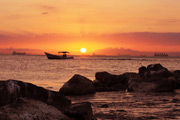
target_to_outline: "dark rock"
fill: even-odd
[[[144,86],[141,87],[142,83],[143,82],[138,79],[130,79],[128,82],[128,89],[126,89],[130,92],[137,91],[135,92],[145,91],[143,90],[144,88],[143,89]]]
[[[177,78],[177,88],[175,89],[180,89],[180,78]]]
[[[150,64],[152,65],[148,65],[146,69],[145,65],[139,68],[139,73],[125,73],[121,75],[113,75],[107,72],[97,72],[95,76],[96,78],[97,79],[93,82],[96,90],[97,91],[117,91],[124,90],[128,89],[128,91],[145,92],[171,92],[175,90],[173,89],[180,88],[180,77],[178,77],[180,71],[176,70],[178,71],[171,72],[160,64]]]
[[[151,64],[150,66],[149,64],[147,68],[143,67],[139,68],[139,77],[136,77],[129,79],[128,84],[128,91],[145,92],[170,92],[174,91],[177,87],[177,78],[173,72],[168,71],[168,69],[164,67],[160,64]]]
[[[164,67],[160,64],[151,64],[147,66],[147,71],[166,71],[168,69]]]
[[[61,109],[66,106],[72,103],[71,102],[70,100],[69,100],[64,96],[58,93],[58,92],[47,90],[41,87],[39,87],[30,83],[26,83],[21,81],[13,80],[8,80],[6,81],[0,81],[0,106],[1,106],[13,103],[14,102],[20,97],[25,97],[27,98],[39,100],[46,103],[54,106],[60,109]]]
[[[94,80],[94,85],[96,89],[96,91],[115,91],[126,90],[128,85],[128,83],[127,85],[129,79],[132,77],[134,77],[138,75],[135,73],[127,73],[120,75],[113,75],[107,72],[97,72],[95,76],[96,78],[95,82]]]
[[[168,71],[168,69],[164,67],[160,64],[152,64],[147,67],[148,68],[144,67],[145,66],[139,68],[139,73],[125,73],[121,75],[113,75],[107,72],[97,72],[95,76],[96,78],[95,82],[94,80],[94,85],[96,89],[96,91],[117,91],[124,90],[128,89],[128,91],[143,92],[170,92],[174,91],[175,88],[176,90],[178,83],[178,79],[179,81],[179,87],[180,85],[180,81],[175,73]],[[180,71],[176,71],[176,74],[180,73],[178,72]]]
[[[56,108],[52,106],[48,105],[43,102],[31,99],[23,98],[19,99],[17,99],[16,102],[12,103],[12,104],[0,107],[0,120],[71,120],[71,118],[70,118],[65,115],[60,111]]]
[[[97,81],[98,81],[102,84],[110,86],[115,86],[113,85],[118,84],[127,85],[127,77],[129,77],[131,73],[127,73],[120,75],[114,75],[107,72],[97,72],[95,76]],[[133,72],[132,74],[134,74]],[[123,87],[122,89],[124,89]]]
[[[64,96],[58,92],[47,90],[41,87],[32,84],[14,80],[9,80],[5,81],[0,81],[0,120],[17,120],[22,119],[31,120],[35,119],[40,120],[69,120],[70,118],[61,113],[61,110],[64,114],[64,110],[71,118],[71,116],[78,119],[79,120],[92,120],[96,119],[94,118],[92,113],[91,104],[89,103],[82,103],[70,105],[71,101],[69,100]],[[67,107],[65,111],[65,107]],[[91,84],[92,86],[92,81]]]
[[[58,91],[62,94],[70,96],[83,95],[93,94],[95,93],[95,89],[93,85],[93,82],[87,78],[83,76],[77,74],[73,76],[69,81],[65,83],[61,89]]]
[[[155,83],[157,86],[155,90],[157,92],[172,92],[176,89],[177,83],[177,81],[175,77],[167,77],[169,78],[164,78],[161,80],[162,79],[157,79]]]
[[[175,89],[180,89],[180,70],[176,70],[174,71],[173,72],[173,73],[175,76],[177,80],[177,88]]]
[[[17,83],[18,82],[11,80],[7,80],[9,81],[0,81],[0,106],[6,105],[12,103],[18,99],[18,97],[22,96],[21,95],[20,90],[21,92],[20,87]]]
[[[140,76],[144,76],[144,74],[147,68],[144,66],[143,66],[139,68],[139,74]]]
[[[101,83],[105,83],[109,81],[111,79],[116,79],[117,77],[117,75],[113,75],[107,72],[97,72],[95,75],[96,80],[100,81]]]
[[[180,100],[176,98],[174,98],[170,101],[173,103],[180,103]]]
[[[71,101],[66,98],[66,97],[61,94],[58,93],[60,92],[57,92],[45,89],[41,87],[39,87],[30,83],[26,83],[26,84],[23,85],[22,83],[23,82],[20,82],[22,85],[21,84],[22,92],[23,97],[33,98],[34,99],[42,101],[46,103],[54,106],[58,108],[59,109],[60,109],[72,103],[71,102]],[[24,86],[25,85],[25,88]]]
[[[93,84],[95,88],[100,86],[101,84],[99,80],[95,80],[94,79]]]
[[[157,85],[156,84],[152,82],[148,82],[144,80],[136,78],[131,78],[133,79],[129,79],[128,84],[128,89],[126,89],[130,92],[155,92],[156,87]]]
[[[99,107],[103,108],[107,108],[110,107],[106,104],[104,104]]]
[[[119,112],[126,112],[128,111],[122,110],[116,110]]]
[[[168,70],[168,69],[164,67],[160,64],[150,64],[152,65],[148,65],[147,69],[145,70],[144,75],[146,77],[156,77],[157,76],[162,78],[167,77],[165,78],[170,77],[174,75],[169,71]]]
[[[174,77],[164,78],[163,79],[161,78],[155,77],[157,78],[155,78],[148,80],[144,80],[144,81],[137,79],[131,79],[128,84],[128,91],[143,92],[170,92],[174,91],[176,87],[177,81]]]
[[[119,76],[121,76],[125,79],[127,80],[125,82],[126,84],[129,80],[134,79],[141,79],[141,77],[136,73],[131,72],[127,72],[121,75]]]
[[[180,76],[180,70],[176,70],[172,72],[174,73],[179,76]]]
[[[93,115],[91,105],[91,103],[87,102],[83,102],[85,103],[77,103],[67,106],[64,111],[64,114],[72,118],[74,118],[78,120],[96,120],[96,119]]]

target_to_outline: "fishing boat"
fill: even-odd
[[[48,59],[73,59],[73,56],[67,56],[67,53],[70,53],[66,51],[61,51],[57,53],[62,53],[62,55],[55,55],[45,52],[44,52]]]

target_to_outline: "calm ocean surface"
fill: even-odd
[[[170,70],[173,70],[180,69],[180,58],[172,58],[166,57],[168,58],[135,57],[77,57],[76,56],[74,60],[49,60],[44,56],[31,56],[25,55],[27,56],[9,55],[0,55],[0,80],[13,79],[20,80],[33,83],[54,90],[58,91],[61,86],[67,81],[75,74],[80,74],[92,80],[96,79],[95,78],[95,74],[96,72],[105,71],[109,72],[113,74],[121,74],[125,72],[138,72],[138,68],[142,66],[142,65],[147,66],[148,64],[159,63],[166,67]]]
[[[64,83],[70,79],[74,74],[80,74],[94,81],[96,72],[105,71],[109,72],[113,74],[121,74],[125,72],[138,72],[138,68],[142,66],[146,66],[150,64],[159,63],[170,70],[175,70],[180,69],[180,58],[166,57],[162,58],[148,57],[77,57],[73,60],[49,60],[44,56],[32,56],[24,55],[26,56],[6,55],[0,55],[0,80],[14,79],[32,83],[52,90],[58,91]],[[171,113],[178,112],[175,110],[180,110],[180,102],[173,103],[173,99],[178,101],[180,99],[180,95],[178,94],[167,93],[162,95],[154,94],[127,93],[125,92],[99,92],[92,96],[73,97],[69,98],[74,102],[85,101],[90,101],[92,104],[94,114],[98,117],[99,120],[104,119],[119,119],[119,116],[133,116],[137,117],[148,116],[156,118],[156,117],[164,119],[164,118],[171,119],[169,116],[162,116],[170,111]],[[107,104],[110,106],[108,109],[98,107],[103,104]],[[173,115],[176,119],[180,119],[178,115]]]

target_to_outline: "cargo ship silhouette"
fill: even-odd
[[[26,53],[19,52],[13,51],[12,55],[26,55]]]
[[[164,53],[154,53],[154,56],[157,57],[168,57],[168,54]]]

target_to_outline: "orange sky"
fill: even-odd
[[[0,0],[0,41],[0,48],[7,48],[11,47],[15,48],[19,48],[40,49],[44,51],[52,51],[67,50],[74,54],[81,54],[78,50],[82,47],[87,48],[87,53],[91,53],[96,50],[110,47],[115,48],[119,48],[123,47],[143,51],[180,51],[180,13],[179,15],[180,7],[180,0],[58,0],[43,0],[39,1],[35,0],[26,0],[22,1],[14,0]]]

